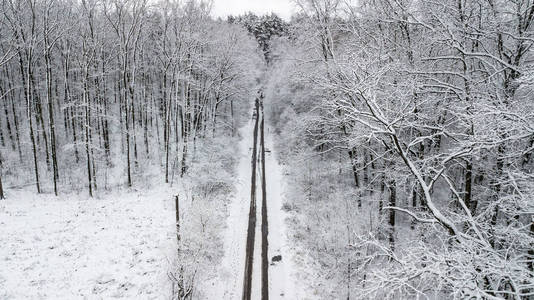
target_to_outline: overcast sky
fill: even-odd
[[[224,18],[229,15],[238,15],[246,12],[251,11],[257,14],[264,14],[272,12],[287,20],[288,20],[295,9],[294,4],[292,4],[291,0],[214,0],[213,15],[216,17],[222,17]]]

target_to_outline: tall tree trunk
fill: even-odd
[[[9,138],[12,149],[14,152],[16,149],[16,144],[13,133],[9,116],[8,101],[8,97],[10,93],[10,91],[9,90],[5,91],[2,85],[0,83],[0,98],[2,98],[2,101],[4,105],[4,112],[6,123],[6,128]],[[2,127],[2,125],[0,122],[0,127]]]
[[[8,90],[10,91],[11,97],[11,111],[13,116],[13,120],[15,128],[15,134],[17,146],[19,157],[21,164],[23,160],[21,144],[20,143],[19,120],[18,115],[15,104],[16,103],[15,98],[16,94],[15,93],[15,89],[13,88],[12,77],[10,74],[8,67],[6,66],[5,70],[8,86]],[[24,79],[24,73],[23,75],[22,73],[22,78]],[[24,81],[23,79],[23,87],[24,85]],[[22,64],[22,61],[18,61],[21,63]],[[21,66],[21,71],[22,69],[22,65]],[[24,90],[25,92],[25,88],[23,88]]]
[[[76,163],[79,163],[80,156],[77,143],[78,143],[77,130],[77,119],[76,114],[77,116],[77,110],[76,106],[74,102],[72,102],[72,106],[70,108],[71,117],[70,115],[72,131],[74,148],[75,156]]]
[[[85,70],[84,83],[83,82],[84,87],[83,96],[84,100],[83,102],[85,106],[85,120],[84,124],[85,134],[85,141],[86,159],[87,163],[86,164],[87,168],[88,182],[89,193],[90,197],[93,197],[93,179],[91,165],[91,161],[90,138],[90,120],[89,122],[90,116],[89,101],[88,80],[89,82],[88,70]],[[88,66],[85,67],[88,68]]]
[[[19,54],[19,62],[22,78],[24,89],[24,94],[26,98],[26,106],[27,116],[29,125],[29,129],[30,140],[32,145],[32,149],[34,166],[34,172],[35,176],[37,193],[41,193],[37,155],[37,151],[35,139],[35,135],[33,127],[32,104],[32,91],[31,82],[29,74],[29,70],[31,69],[31,54],[28,55],[28,60],[26,66],[26,73],[25,71],[24,64],[21,51]]]
[[[163,73],[163,96],[164,114],[164,118],[165,118],[163,123],[164,127],[164,131],[163,133],[164,137],[165,157],[165,182],[169,184],[169,136],[170,124],[169,126],[170,118],[170,101],[167,94],[167,67]]]
[[[50,44],[49,46],[48,36],[46,32],[47,26],[44,27],[45,32],[44,37],[45,35],[44,41],[45,53],[44,53],[46,72],[46,96],[48,104],[49,117],[50,137],[52,162],[53,176],[54,194],[58,197],[58,191],[57,182],[58,178],[59,180],[57,159],[55,130],[54,117],[53,101],[52,92],[52,72],[50,62]],[[46,25],[47,20],[45,20]]]
[[[126,55],[123,62],[123,68],[122,72],[123,78],[123,87],[124,91],[123,95],[125,102],[124,108],[125,112],[125,120],[124,118],[126,133],[126,141],[127,163],[127,183],[130,188],[132,186],[131,169],[130,139],[129,114],[129,105],[128,88],[127,71],[128,73],[127,66],[127,62],[128,60]]]
[[[45,145],[46,165],[48,170],[50,170],[50,154],[48,138],[43,115],[43,107],[41,102],[41,98],[36,87],[37,86],[33,72],[33,68],[29,68],[28,72],[29,74],[29,79],[31,83],[32,87],[32,99],[35,103],[37,116],[36,115],[37,126],[39,126],[40,124],[44,145]]]
[[[186,101],[184,110],[184,114],[185,119],[183,121],[183,145],[182,150],[181,171],[181,177],[185,174],[187,170],[187,164],[188,144],[191,127],[191,88],[190,83],[186,83]]]
[[[4,85],[0,84],[0,99],[3,103],[4,113],[4,118],[6,121],[6,126],[13,150],[16,150],[14,141],[13,136],[11,131],[11,127],[8,108],[8,97],[11,91],[4,89]],[[4,129],[3,128],[2,122],[0,122],[0,130]]]

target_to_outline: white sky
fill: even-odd
[[[221,17],[225,18],[229,15],[239,15],[251,11],[257,14],[265,14],[273,12],[288,21],[291,15],[295,11],[295,7],[291,0],[214,0],[214,4],[212,10],[212,14],[216,17]]]

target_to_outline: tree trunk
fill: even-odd
[[[48,139],[46,131],[45,124],[43,116],[43,110],[40,96],[36,88],[35,79],[33,73],[33,68],[30,67],[28,68],[29,80],[31,82],[32,90],[32,98],[34,100],[36,107],[37,117],[36,115],[37,126],[40,125],[45,148],[46,161],[47,169],[50,170],[50,156]]]
[[[50,62],[50,46],[48,41],[48,37],[46,33],[46,25],[45,27],[45,41],[44,45],[45,49],[45,53],[46,81],[46,96],[48,104],[49,117],[50,137],[52,162],[53,176],[54,194],[58,197],[58,191],[57,182],[58,178],[59,180],[57,159],[55,130],[54,117],[53,102],[52,93],[52,72]]]
[[[127,181],[128,187],[132,187],[131,168],[130,149],[129,114],[129,98],[127,94],[128,92],[127,68],[126,66],[127,62],[127,58],[124,58],[124,62],[122,73],[123,71],[123,83],[125,106],[124,104],[125,115],[125,119],[124,119],[126,131],[126,141],[127,163]]]
[[[36,184],[37,193],[41,193],[39,178],[39,173],[37,155],[37,150],[35,140],[35,136],[33,127],[32,106],[32,92],[31,81],[29,75],[29,70],[31,67],[31,55],[29,55],[27,64],[27,68],[28,72],[24,72],[24,63],[22,57],[22,53],[19,52],[19,59],[20,69],[22,77],[22,83],[24,87],[24,94],[26,98],[26,108],[29,125],[29,131],[30,139],[32,146],[35,180],[36,180],[35,185]]]
[[[164,137],[165,157],[165,183],[169,183],[169,128],[170,130],[169,123],[170,119],[169,112],[170,105],[167,94],[167,68],[163,72],[163,95],[164,117],[164,124],[163,122],[164,128],[163,133]]]
[[[389,227],[389,241],[391,250],[394,251],[395,249],[395,210],[393,209],[389,209],[389,221],[388,219]],[[389,206],[392,207],[396,207],[396,183],[394,180],[390,182],[389,187],[390,194],[389,197]]]
[[[354,179],[355,186],[356,188],[360,188],[360,186],[357,168],[356,161],[356,151],[353,147],[352,149],[348,151],[349,156],[351,163],[352,171]]]
[[[0,145],[3,147],[5,147],[5,141],[3,129],[3,125],[1,121],[0,123]]]
[[[471,210],[471,214],[474,216],[475,215],[477,203],[475,203],[472,199],[472,182],[473,166],[472,162],[468,161],[466,165],[465,180],[465,184],[464,201],[465,205]]]
[[[2,179],[2,168],[3,166],[2,157],[0,153],[0,200],[6,199],[5,198],[5,196],[3,188]]]
[[[20,143],[20,138],[19,125],[18,114],[15,105],[15,90],[13,87],[12,78],[9,71],[8,67],[6,65],[5,71],[7,79],[8,87],[9,90],[11,95],[11,109],[13,117],[13,120],[15,128],[15,134],[17,146],[19,157],[20,162],[22,163],[23,161],[21,144]],[[22,74],[23,80],[24,78],[24,74]],[[23,81],[23,87],[24,85],[24,79]],[[22,71],[22,66],[21,64],[21,69]],[[22,64],[22,60],[20,63]]]
[[[16,150],[16,146],[14,136],[12,131],[11,122],[9,117],[8,102],[8,96],[10,93],[10,91],[5,91],[2,85],[0,83],[0,97],[4,99],[2,99],[4,106],[4,112],[6,123],[6,128],[9,138],[12,149],[14,151]],[[2,125],[0,122],[0,127],[2,127]]]
[[[91,167],[91,162],[90,139],[90,128],[89,121],[90,115],[89,104],[88,79],[88,73],[87,69],[86,72],[84,80],[84,88],[83,95],[85,107],[85,123],[84,121],[85,127],[85,147],[86,153],[88,182],[89,193],[90,197],[93,197],[93,179]],[[88,68],[88,66],[85,67]]]
[[[367,155],[367,151],[365,149],[363,152],[363,159],[364,157],[363,165],[364,169],[363,170],[363,182],[364,194],[367,195],[369,190],[369,176]]]

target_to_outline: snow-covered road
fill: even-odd
[[[240,159],[236,179],[237,192],[228,207],[227,226],[224,241],[224,255],[217,278],[211,284],[212,288],[208,294],[208,299],[241,299],[243,291],[244,268],[245,262],[245,249],[250,201],[250,188],[251,168],[250,163],[253,141],[253,122],[251,121],[241,129]],[[269,293],[270,299],[298,299],[295,291],[293,257],[292,251],[287,239],[285,218],[287,214],[282,210],[283,200],[283,181],[282,170],[276,159],[276,155],[272,149],[273,138],[267,125],[265,134],[266,146],[271,152],[266,154],[265,160],[269,233],[269,263],[273,256],[281,255],[282,260],[269,265]],[[252,299],[261,299],[261,199],[260,168],[257,168],[258,178],[256,203],[257,209],[256,235],[254,251],[254,262],[252,276]]]

